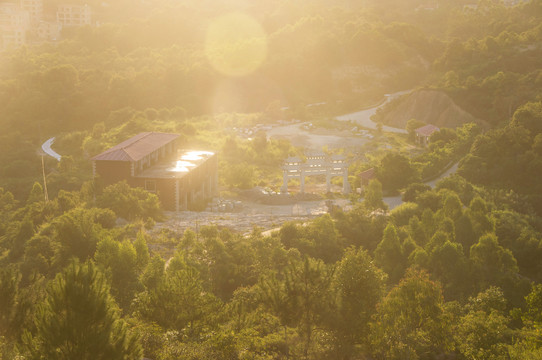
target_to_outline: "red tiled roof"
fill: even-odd
[[[360,173],[360,177],[364,179],[370,180],[375,178],[375,170],[374,168],[370,168],[370,169],[364,171]]]
[[[415,130],[419,135],[429,137],[427,136],[431,136],[434,132],[441,130],[439,128],[433,125],[429,124]]]
[[[136,161],[140,160],[154,151],[164,146],[179,137],[180,135],[176,134],[166,133],[145,132],[137,135],[111,148],[100,154],[93,157],[92,160],[124,161]]]

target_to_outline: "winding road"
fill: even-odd
[[[48,155],[54,158],[58,161],[62,160],[61,159],[61,155],[60,155],[54,151],[51,147],[55,140],[55,137],[52,137],[43,143],[41,147],[44,152]]]
[[[436,178],[424,184],[431,186],[431,189],[435,187],[437,182],[442,179],[450,175],[455,173],[457,171],[459,162],[457,162],[447,170],[439,176]],[[383,200],[388,206],[390,210],[391,210],[400,205],[403,203],[401,194],[398,196],[388,197],[384,197]]]
[[[382,107],[392,100],[404,94],[411,92],[413,90],[407,90],[391,94],[387,94],[384,102],[379,105],[375,107],[352,113],[343,115],[336,117],[336,120],[343,121],[351,121],[366,128],[376,130],[378,125],[370,118],[376,113],[378,109]],[[404,129],[396,128],[388,126],[384,126],[381,128],[385,131],[405,134],[408,132]]]
[[[400,96],[410,92],[413,90],[408,90],[386,95],[385,101],[378,106],[357,112],[343,115],[336,117],[337,120],[342,121],[351,121],[369,129],[377,129],[377,124],[371,118],[377,111],[377,110],[385,105],[390,101]],[[437,182],[442,179],[456,172],[458,167],[458,163],[456,163],[437,178],[426,183],[428,185],[434,188]],[[401,196],[394,196],[392,197],[384,197],[383,200],[389,206],[390,210],[402,204]],[[389,132],[401,133],[405,134],[408,132],[404,129],[396,128],[387,126],[383,126],[383,130]]]

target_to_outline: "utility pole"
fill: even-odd
[[[41,159],[42,165],[42,169],[44,188],[44,192],[45,202],[48,202],[48,192],[47,187],[45,170],[44,165],[44,156],[42,153]]]

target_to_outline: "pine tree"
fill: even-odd
[[[33,338],[27,333],[25,344],[29,359],[66,360],[76,359],[81,360],[117,360],[141,359],[142,353],[137,337],[129,332],[125,323],[120,317],[115,303],[109,293],[109,289],[102,274],[96,268],[92,261],[81,265],[74,261],[63,273],[59,274],[48,289],[48,295],[44,303],[40,307],[36,321],[36,332]]]
[[[338,262],[334,280],[334,286],[337,296],[336,302],[337,310],[337,315],[333,317],[335,325],[334,329],[338,342],[337,346],[345,356],[351,355],[357,345],[367,345],[370,318],[376,311],[377,304],[383,296],[387,276],[384,272],[376,267],[366,250],[351,248],[346,251],[342,260]]]
[[[405,268],[405,260],[402,253],[401,244],[395,226],[391,223],[385,228],[382,240],[377,247],[374,254],[376,264],[389,275],[391,283],[397,283],[403,275]]]

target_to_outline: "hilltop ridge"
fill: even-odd
[[[380,121],[384,124],[395,127],[405,128],[408,120],[415,119],[441,127],[447,127],[454,128],[466,123],[474,122],[483,127],[489,126],[485,121],[478,119],[457,105],[452,98],[442,91],[423,89],[402,96],[392,101],[375,114],[375,120]]]

